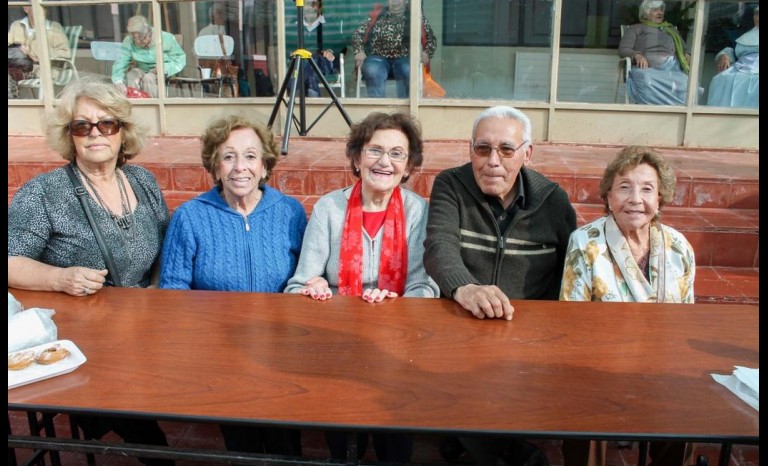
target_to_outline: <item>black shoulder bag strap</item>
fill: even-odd
[[[75,193],[83,209],[91,227],[107,267],[109,275],[114,286],[121,287],[120,278],[112,256],[104,241],[101,231],[93,217],[92,213],[87,200],[88,195],[87,191],[83,186],[78,176],[74,171],[72,162],[64,167],[74,187]]]

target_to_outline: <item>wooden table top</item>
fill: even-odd
[[[443,433],[499,433],[544,436],[584,434],[600,437],[652,437],[673,436],[702,441],[738,440],[756,441],[759,436],[759,413],[712,379],[710,373],[731,374],[735,365],[759,367],[758,306],[733,305],[571,303],[551,301],[513,301],[516,311],[513,321],[475,319],[449,299],[400,298],[373,305],[342,295],[322,303],[298,295],[108,288],[88,297],[8,289],[27,308],[53,308],[59,339],[72,339],[89,360],[71,373],[8,391],[9,409],[22,409],[141,414],[161,419],[233,422],[246,420],[310,428],[345,426]]]

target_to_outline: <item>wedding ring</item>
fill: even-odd
[[[90,294],[91,290],[90,288],[86,286],[87,287],[83,287],[83,294],[85,295]]]

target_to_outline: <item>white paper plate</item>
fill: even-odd
[[[69,350],[70,355],[64,359],[55,363],[48,365],[42,365],[35,362],[23,369],[19,370],[8,370],[8,389],[14,388],[72,372],[86,361],[86,357],[72,341],[68,340],[58,340],[56,341],[21,350],[16,352],[30,351],[34,351],[36,354],[53,345],[58,344]]]

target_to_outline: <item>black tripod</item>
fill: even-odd
[[[281,104],[285,103],[287,111],[281,150],[282,155],[287,154],[291,127],[291,123],[295,124],[300,135],[305,136],[333,105],[337,107],[348,125],[352,126],[352,121],[331,88],[325,77],[312,57],[312,53],[304,48],[303,13],[304,0],[296,0],[297,12],[298,49],[292,52],[292,58],[285,77],[278,94],[267,127],[271,129]],[[332,100],[309,126],[306,125],[306,106],[305,102],[306,94],[304,82],[304,70],[301,61],[308,61]],[[299,119],[294,116],[294,108],[296,101],[297,87],[299,92]],[[288,102],[283,99],[290,84],[291,86]]]

